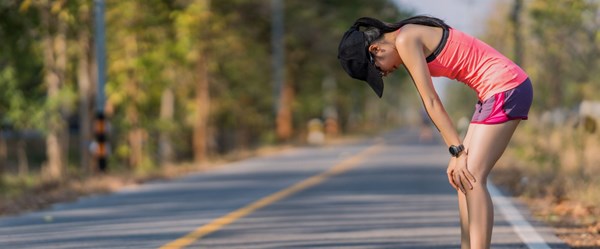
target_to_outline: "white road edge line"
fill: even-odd
[[[496,206],[505,218],[511,225],[514,230],[521,239],[527,246],[530,249],[551,249],[538,232],[533,227],[521,214],[518,210],[512,203],[510,199],[502,195],[502,193],[488,180],[488,189],[493,199],[494,206]]]

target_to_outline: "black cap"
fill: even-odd
[[[376,68],[371,54],[368,50],[368,42],[363,32],[359,30],[359,25],[355,24],[345,33],[338,47],[338,58],[345,71],[353,78],[366,81],[381,99],[384,86],[381,71]]]

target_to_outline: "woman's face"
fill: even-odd
[[[383,76],[386,76],[394,71],[401,65],[402,65],[402,61],[394,45],[390,43],[382,42],[375,42],[369,46],[369,50],[374,60],[375,66],[381,71]]]

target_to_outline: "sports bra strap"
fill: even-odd
[[[436,59],[436,57],[440,54],[443,49],[444,48],[449,36],[449,32],[448,28],[443,28],[443,32],[441,41],[431,55],[429,55],[426,59],[427,63],[428,63]]]

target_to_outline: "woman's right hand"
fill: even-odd
[[[457,158],[455,157],[451,157],[447,169],[447,174],[448,180],[450,184],[454,189],[458,191],[460,190],[458,185],[454,182],[454,177],[453,175],[454,173],[457,160]]]
[[[454,157],[451,158],[448,166],[447,173],[450,184],[458,191],[459,190],[465,194],[467,189],[473,190],[473,184],[476,180],[467,167],[467,158],[468,156],[466,152],[461,154],[458,158]]]

